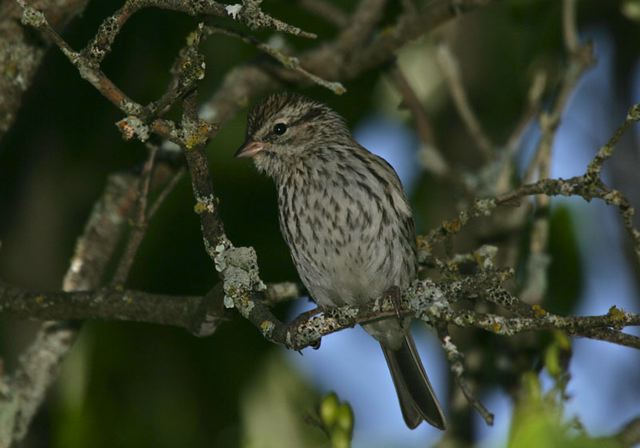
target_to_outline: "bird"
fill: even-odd
[[[323,309],[345,305],[362,306],[385,294],[399,293],[416,278],[418,271],[416,241],[412,211],[397,173],[384,159],[370,152],[354,139],[344,119],[326,104],[296,93],[282,92],[266,96],[252,107],[247,118],[246,139],[234,156],[238,158],[251,158],[257,170],[271,178],[276,186],[280,229],[300,278],[313,300]],[[397,393],[402,415],[407,426],[414,430],[423,420],[444,431],[446,425],[444,414],[427,376],[409,330],[410,319],[393,317],[364,324],[362,328],[380,343]]]

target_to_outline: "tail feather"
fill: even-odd
[[[408,427],[413,430],[424,420],[437,428],[444,430],[446,426],[444,415],[423,367],[411,335],[407,335],[399,349],[395,350],[388,348],[381,344],[393,381],[398,397],[403,417]]]

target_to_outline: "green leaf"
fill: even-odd
[[[516,404],[511,426],[508,446],[514,448],[622,448],[622,444],[612,439],[598,438],[593,438],[584,432],[579,430],[581,426],[577,420],[566,420],[563,415],[563,403],[558,394],[552,391],[548,394],[543,394],[539,379],[533,372],[523,375],[521,393]],[[560,343],[555,346],[560,348]]]
[[[565,375],[568,356],[571,350],[571,341],[565,333],[558,331],[553,333],[553,340],[546,349],[544,355],[544,363],[547,370],[551,376],[558,380]]]

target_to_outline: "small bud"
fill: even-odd
[[[353,430],[354,418],[353,410],[349,404],[344,402],[339,405],[337,414],[336,427],[347,432],[347,434],[351,434],[352,430]]]
[[[348,433],[343,430],[337,429],[331,433],[331,444],[332,448],[350,448],[351,444],[351,439]]]
[[[320,411],[319,413],[322,421],[325,426],[330,427],[334,425],[338,417],[339,405],[339,401],[337,396],[333,391],[324,397],[320,405]]]

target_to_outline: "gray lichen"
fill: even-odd
[[[32,26],[36,28],[40,28],[46,24],[46,19],[43,13],[25,4],[24,0],[18,0],[18,3],[23,7],[23,13],[21,19],[21,23],[25,25]]]
[[[224,290],[225,294],[224,301],[225,307],[229,308],[236,307],[245,317],[249,315],[253,309],[254,305],[253,301],[248,299],[248,295],[252,293],[266,290],[266,286],[262,281],[259,276],[256,253],[254,249],[250,247],[242,247],[236,248],[231,246],[225,249],[223,243],[215,248],[218,255],[214,258],[217,270],[222,273],[224,280]]]
[[[135,116],[129,116],[117,122],[116,124],[120,130],[125,140],[129,140],[133,138],[133,137],[137,137],[140,141],[144,142],[148,140],[150,136],[150,131],[148,126],[141,120]]]

